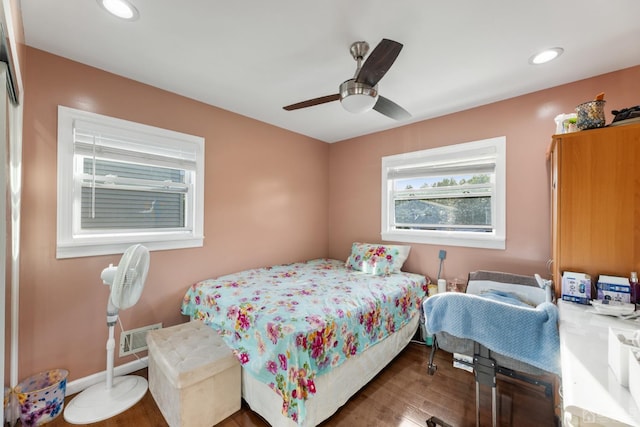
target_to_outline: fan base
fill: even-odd
[[[365,41],[358,41],[351,44],[350,48],[350,52],[353,58],[357,61],[358,59],[362,60],[369,50],[369,44]]]
[[[148,383],[145,378],[131,375],[132,376],[121,376],[113,378],[113,386],[108,390],[105,381],[94,385],[86,389],[71,400],[64,410],[64,420],[72,424],[88,424],[104,420],[110,418],[127,410],[140,401],[145,394],[148,388]]]

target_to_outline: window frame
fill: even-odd
[[[506,249],[506,137],[501,136],[487,139],[382,157],[381,190],[381,237],[383,241],[389,241],[495,249]],[[492,218],[493,228],[491,232],[482,233],[470,231],[396,229],[392,223],[394,219],[395,209],[393,194],[393,171],[403,168],[416,168],[425,165],[433,164],[434,160],[444,163],[456,161],[472,161],[490,155],[495,161],[495,192],[492,196]]]
[[[204,157],[205,139],[200,137],[58,105],[57,225],[56,259],[123,253],[130,245],[139,243],[144,245],[150,250],[161,250],[203,247],[204,197]],[[142,155],[166,151],[181,149],[193,156],[195,163],[190,168],[193,179],[189,186],[188,204],[185,208],[185,214],[189,216],[184,228],[167,230],[160,228],[129,229],[105,231],[82,230],[80,226],[80,206],[82,198],[81,176],[76,176],[75,163],[76,155],[83,156],[81,149],[77,150],[74,138],[74,130],[79,123],[88,124],[98,129],[107,129],[110,135],[120,136],[124,140],[136,138],[135,148],[128,146],[127,151]]]

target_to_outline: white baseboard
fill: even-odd
[[[101,372],[77,379],[67,383],[66,390],[66,397],[82,391],[87,388],[95,384],[106,381],[106,370]],[[114,377],[117,376],[126,375],[144,368],[148,367],[148,357],[146,356],[128,363],[114,367]]]

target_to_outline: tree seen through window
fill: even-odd
[[[408,229],[462,229],[466,226],[472,226],[474,231],[484,231],[483,226],[491,227],[491,178],[489,174],[480,174],[469,176],[451,176],[434,178],[408,179],[398,180],[396,188],[404,188],[396,193],[400,196],[395,199],[395,218],[399,228]]]

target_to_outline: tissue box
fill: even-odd
[[[637,406],[640,407],[640,351],[630,350],[628,352],[628,360],[629,364],[628,368],[629,380],[629,390]]]
[[[640,351],[638,347],[625,343],[625,340],[630,340],[636,331],[630,330],[623,330],[609,327],[608,338],[608,363],[615,375],[619,383],[623,386],[628,387],[631,374],[629,369],[630,365],[629,356],[630,358],[630,350],[636,350]]]
[[[590,275],[584,273],[568,272],[564,272],[562,278],[562,300],[574,302],[582,304],[589,304],[591,299],[591,280]]]
[[[600,275],[597,284],[597,299],[602,300],[606,299],[628,303],[631,303],[632,290],[628,278],[624,277]]]

